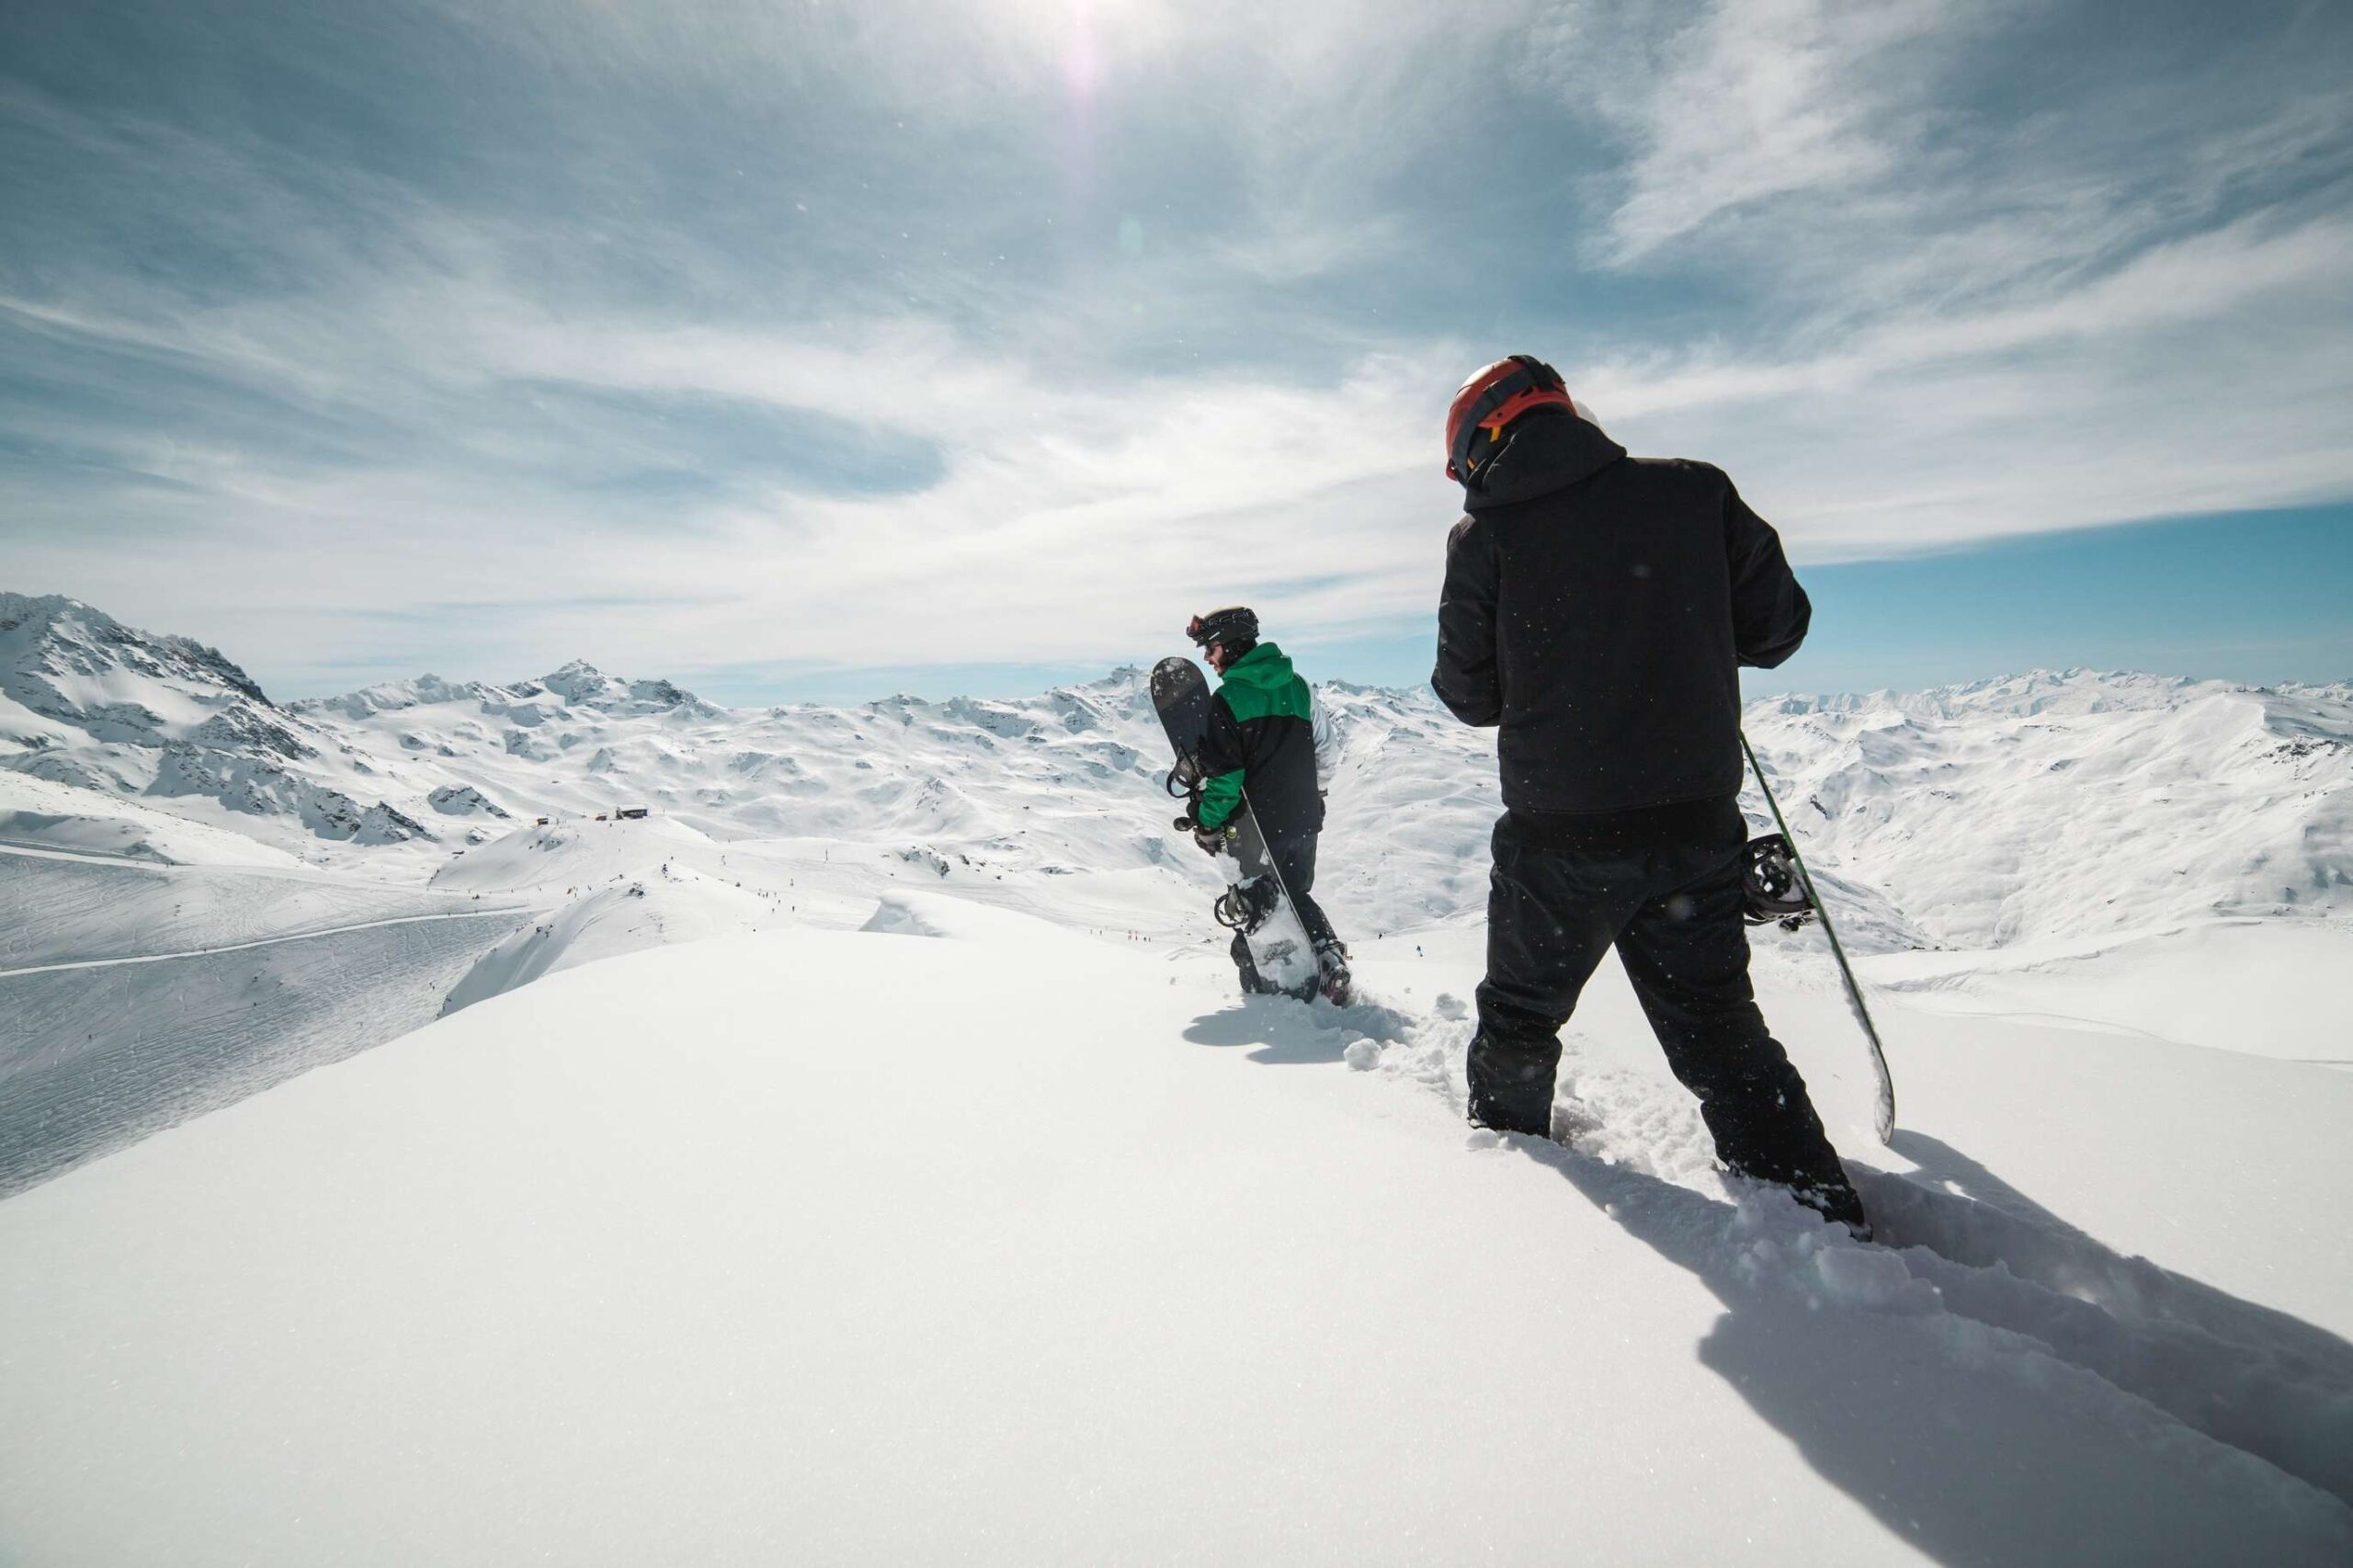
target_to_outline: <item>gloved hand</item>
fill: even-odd
[[[1206,853],[1214,857],[1229,852],[1231,840],[1231,829],[1224,825],[1211,827],[1196,823],[1192,835],[1197,845]]]

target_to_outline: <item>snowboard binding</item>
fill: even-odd
[[[1278,893],[1270,879],[1258,877],[1241,883],[1230,885],[1212,904],[1212,915],[1220,926],[1246,937],[1260,927],[1277,906]]]
[[[1745,920],[1755,926],[1777,922],[1784,930],[1796,931],[1814,915],[1815,908],[1797,870],[1790,843],[1784,835],[1777,832],[1751,839],[1745,848],[1742,881]]]
[[[1179,825],[1188,825],[1198,807],[1201,781],[1199,763],[1191,754],[1180,754],[1165,776],[1165,788],[1169,797],[1187,801],[1187,816],[1179,819]]]
[[[1279,894],[1269,879],[1261,875],[1230,886],[1212,904],[1212,916],[1221,926],[1245,937],[1260,928],[1277,905]],[[1174,819],[1173,826],[1178,831],[1199,836],[1199,782],[1195,760],[1188,756],[1180,757],[1168,775],[1165,787],[1170,796],[1186,801],[1185,812]]]
[[[1354,999],[1354,985],[1347,948],[1336,938],[1316,943],[1314,950],[1318,967],[1318,992],[1335,1006],[1345,1007],[1351,1006]]]

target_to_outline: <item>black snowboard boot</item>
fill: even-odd
[[[1827,1167],[1802,1175],[1771,1174],[1733,1165],[1726,1166],[1732,1174],[1786,1189],[1800,1204],[1845,1227],[1857,1241],[1869,1243],[1874,1236],[1858,1191],[1835,1158]]]
[[[1468,1052],[1469,1118],[1474,1125],[1498,1131],[1550,1137],[1555,1075],[1559,1055],[1558,1039],[1540,1042],[1513,1040],[1482,1031],[1472,1041]]]
[[[1347,960],[1347,949],[1336,938],[1328,938],[1314,945],[1319,971],[1319,990],[1322,995],[1336,1006],[1346,1007],[1351,1004],[1353,996],[1353,981]]]
[[[1835,1183],[1790,1184],[1788,1189],[1799,1203],[1842,1225],[1859,1242],[1869,1243],[1873,1240],[1873,1233],[1858,1192],[1842,1173]]]

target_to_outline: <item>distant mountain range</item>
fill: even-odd
[[[1169,826],[1162,740],[1137,669],[1016,701],[885,699],[856,708],[722,709],[662,679],[624,680],[580,662],[506,686],[421,676],[324,699],[278,704],[221,651],[129,627],[79,601],[0,593],[0,767],[166,812],[329,865],[413,882],[537,816],[581,816],[641,803],[716,839],[818,838],[890,844],[945,876],[1022,877],[1162,868],[1190,853]],[[2327,917],[2353,914],[2353,687],[2247,687],[2140,674],[2039,673],[1911,694],[1774,699],[1750,705],[1746,726],[1797,832],[1869,949],[2096,937],[2217,917]],[[1468,914],[1483,904],[1486,835],[1496,812],[1492,734],[1458,726],[1427,693],[1322,686],[1347,749],[1324,857],[1344,904],[1394,928]]]

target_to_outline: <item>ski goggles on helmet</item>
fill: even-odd
[[[1198,646],[1206,647],[1215,643],[1235,644],[1255,642],[1258,634],[1258,623],[1254,612],[1244,607],[1231,607],[1191,618],[1186,630],[1188,639]]]

